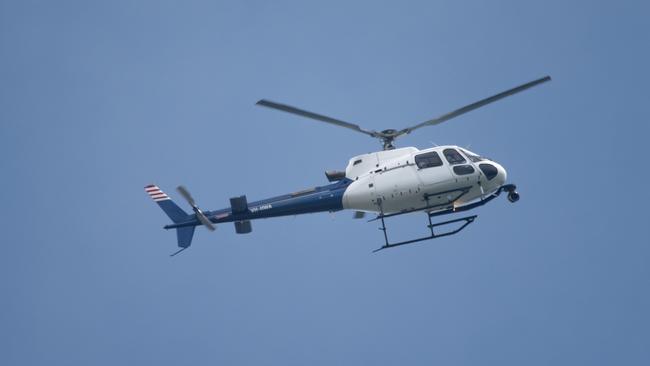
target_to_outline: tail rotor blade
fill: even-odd
[[[177,187],[177,190],[183,197],[192,207],[196,207],[195,201],[189,192],[184,186],[181,185]]]
[[[213,231],[217,228],[212,224],[212,223],[203,213],[203,212],[197,209],[195,212],[196,212],[196,215],[199,220],[208,230]]]
[[[213,224],[203,212],[199,209],[190,193],[184,186],[181,185],[177,187],[177,190],[183,197],[192,207],[195,213],[197,218],[208,230],[213,231],[215,230],[215,226]]]

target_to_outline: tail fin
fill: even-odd
[[[189,215],[183,210],[166,195],[158,186],[152,184],[145,187],[145,190],[154,201],[158,203],[158,204],[171,220],[175,223],[179,223],[187,220]]]
[[[145,187],[145,190],[149,195],[161,208],[174,223],[180,223],[189,220],[192,215],[189,215],[174,202],[157,186],[152,184]],[[178,245],[181,249],[172,255],[176,255],[191,245],[192,240],[195,229],[195,226],[186,226],[177,228],[177,239]]]
[[[177,238],[179,250],[170,256],[174,256],[179,253],[188,248],[191,244],[191,243],[195,229],[195,226],[191,226],[189,227],[183,227],[177,228]]]

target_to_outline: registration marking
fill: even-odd
[[[255,212],[267,210],[272,208],[272,205],[270,204],[266,204],[259,206],[250,208],[251,213],[252,212]]]

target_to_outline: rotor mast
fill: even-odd
[[[380,138],[382,142],[383,146],[383,150],[390,150],[395,149],[393,142],[398,135],[397,134],[398,131],[393,129],[387,129],[380,132]]]

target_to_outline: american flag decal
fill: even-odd
[[[157,202],[171,199],[157,186],[152,184],[145,187],[145,190],[153,200]]]

